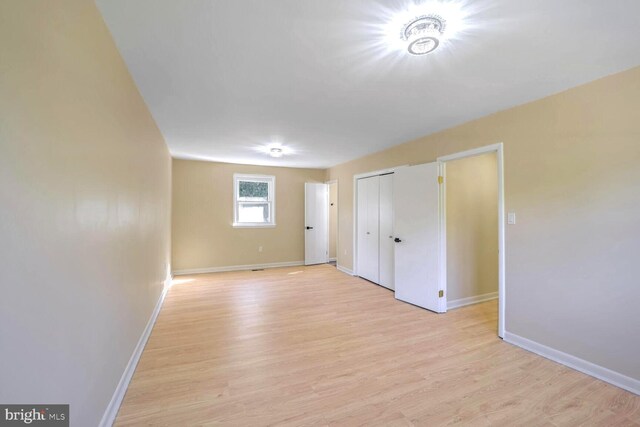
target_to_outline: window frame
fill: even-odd
[[[234,208],[233,225],[234,228],[271,228],[276,227],[276,196],[275,192],[276,182],[276,177],[272,175],[246,174],[235,173],[233,176],[233,204]],[[270,211],[270,222],[238,222],[239,206],[244,201],[238,200],[239,192],[239,183],[242,181],[257,182],[266,182],[268,185],[268,197],[266,202],[256,201],[252,203],[268,203]]]

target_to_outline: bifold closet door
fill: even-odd
[[[357,202],[358,206],[357,215],[357,236],[358,240],[357,247],[357,274],[361,277],[379,284],[379,192],[380,176],[371,177],[359,179],[357,185]]]
[[[379,207],[379,284],[390,289],[394,289],[394,254],[393,213],[393,184],[394,174],[380,175]]]

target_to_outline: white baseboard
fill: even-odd
[[[498,292],[494,292],[470,297],[462,298],[450,301],[447,301],[447,310],[453,309],[469,305],[496,299],[498,298]]]
[[[159,298],[148,322],[139,340],[129,361],[103,416],[99,425],[101,427],[111,427],[115,421],[118,412],[130,382],[132,378],[145,346],[151,334],[152,330],[163,304],[167,292],[170,286],[165,286]]]
[[[335,258],[329,258],[329,262],[337,262],[337,258],[333,257]]]
[[[218,267],[201,268],[191,269],[177,270],[172,273],[175,275],[199,274],[206,273],[226,272],[233,271],[244,271],[248,270],[272,268],[296,266],[304,265],[304,261],[292,261],[288,262],[282,262],[261,264],[228,266]]]
[[[354,275],[353,271],[345,267],[338,265],[336,265],[336,268],[340,271],[347,274],[352,276]]]
[[[640,395],[640,380],[635,379],[585,360],[552,348],[520,336],[509,332],[505,332],[504,341],[512,344],[556,362],[574,369],[631,392]]]

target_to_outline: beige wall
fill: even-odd
[[[99,423],[162,291],[170,256],[170,157],[162,137],[135,86],[93,2],[69,0],[5,0],[0,3],[0,260],[0,403],[70,403],[71,425],[94,426]]]
[[[640,299],[640,265],[637,261],[640,250],[640,84],[640,66],[546,98],[479,119],[330,169],[328,179],[339,179],[339,221],[338,264],[352,268],[353,208],[353,174],[404,164],[414,164],[433,161],[439,156],[504,141],[506,210],[516,212],[518,223],[506,229],[506,327],[508,331],[606,367],[640,380],[640,367],[635,356],[640,353],[640,325],[637,306]]]
[[[304,182],[324,182],[326,172],[322,170],[253,166],[223,163],[174,159],[173,163],[172,264],[174,271],[231,266],[304,261]],[[233,173],[272,175],[276,176],[276,228],[233,228]],[[262,252],[257,251],[262,245]]]
[[[483,155],[446,162],[446,206],[447,236],[447,295],[448,301],[492,293],[498,291],[498,207],[497,157],[495,152]]]
[[[333,259],[337,257],[337,235],[338,219],[337,215],[338,211],[338,186],[337,182],[329,183],[329,257]]]

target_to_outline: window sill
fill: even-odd
[[[233,223],[233,227],[236,228],[275,228],[276,224],[275,223],[271,224],[257,223]]]

